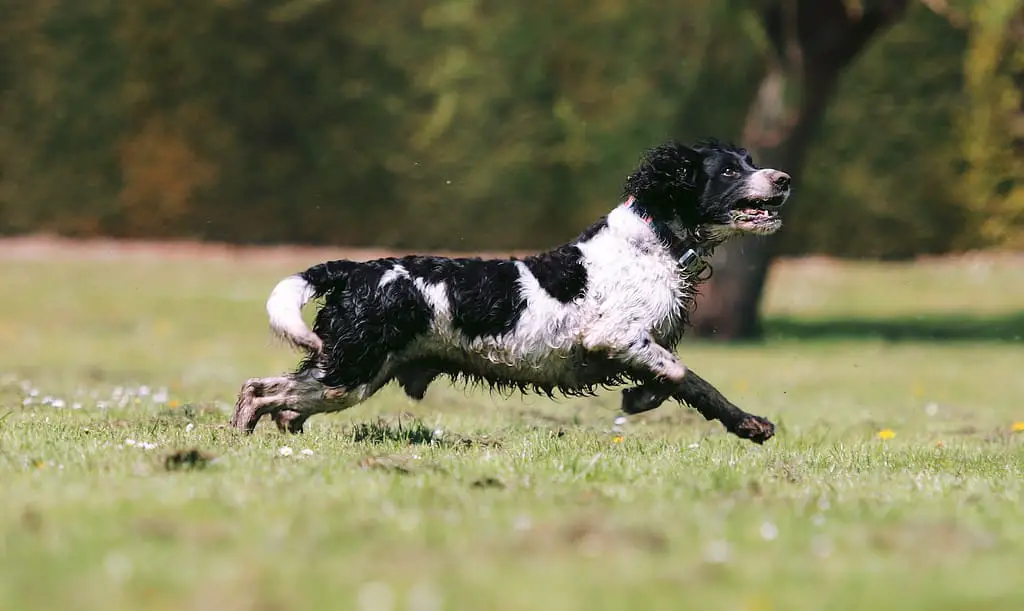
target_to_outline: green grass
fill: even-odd
[[[291,368],[295,356],[268,338],[262,304],[275,279],[313,261],[287,258],[0,260],[0,487],[0,607],[12,609],[273,609],[314,608],[379,610],[648,609],[1024,609],[1024,433],[1011,432],[1014,421],[1024,421],[1023,268],[1013,260],[903,265],[809,263],[782,267],[772,277],[767,301],[769,341],[736,347],[684,343],[684,360],[741,406],[780,424],[778,436],[762,448],[736,439],[674,404],[629,421],[619,439],[611,429],[617,394],[586,400],[505,399],[436,384],[420,406],[391,389],[348,413],[311,419],[305,436],[286,438],[265,424],[249,439],[224,428],[237,388],[245,378]],[[200,452],[168,466],[167,456],[194,449]]]

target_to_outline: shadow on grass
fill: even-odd
[[[803,340],[818,340],[881,339],[894,342],[907,341],[926,341],[945,342],[968,341],[1024,343],[1024,312],[990,316],[979,316],[952,314],[944,315],[927,315],[891,318],[855,318],[807,319],[776,317],[765,320],[765,338],[770,339]]]
[[[356,442],[366,442],[376,444],[392,442],[404,443],[409,445],[430,444],[437,441],[434,431],[418,420],[408,421],[404,423],[400,420],[396,423],[389,422],[382,417],[374,422],[356,424],[351,431],[352,440]]]
[[[352,441],[373,444],[397,443],[407,445],[430,445],[450,447],[493,446],[499,446],[501,441],[486,435],[473,437],[439,429],[432,429],[418,420],[404,421],[400,419],[393,423],[384,418],[378,418],[375,422],[355,424],[350,433]]]

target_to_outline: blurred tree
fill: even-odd
[[[966,204],[968,197],[958,125],[964,115],[973,112],[964,102],[964,58],[968,45],[968,29],[950,26],[946,19],[915,2],[900,23],[870,45],[843,74],[818,133],[806,157],[797,194],[787,208],[786,226],[776,241],[777,253],[828,252],[839,256],[904,259],[924,254],[944,253],[982,245]]]
[[[783,231],[761,259],[763,267],[729,280],[735,266],[719,261],[715,283],[725,304],[761,282],[772,254],[822,253],[846,256],[902,257],[996,244],[1021,244],[1021,109],[1020,0],[919,0],[889,34],[864,43],[902,13],[901,4],[871,1],[723,0],[570,0],[503,3],[493,0],[411,0],[396,4],[345,0],[49,0],[11,3],[0,24],[0,231],[144,237],[182,237],[240,242],[294,242],[464,250],[545,247],[566,239],[610,207],[639,151],[668,137],[716,136],[744,140],[767,162],[801,174]],[[719,308],[709,294],[696,319]]]
[[[973,33],[964,61],[968,104],[973,111],[964,113],[962,125],[967,184],[966,197],[978,234],[983,241],[1024,248],[1024,120],[1024,3],[1020,0],[987,0],[975,3],[968,15]]]
[[[842,0],[768,0],[757,3],[756,7],[767,43],[766,68],[748,109],[742,139],[762,166],[787,169],[799,186],[806,153],[825,114],[829,100],[844,69],[872,39],[903,16],[907,0],[846,1]],[[772,241],[756,238],[744,238],[731,241],[718,250],[713,260],[715,276],[704,286],[692,319],[696,336],[725,340],[746,339],[761,335],[759,309],[765,281],[773,255]]]

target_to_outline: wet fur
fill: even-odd
[[[250,432],[263,414],[271,413],[281,430],[299,432],[309,415],[342,410],[357,404],[394,379],[413,399],[420,399],[437,376],[506,393],[518,391],[583,396],[602,388],[631,383],[638,385],[624,393],[623,410],[630,414],[652,409],[670,397],[691,404],[707,417],[721,420],[733,433],[762,442],[773,434],[770,423],[740,411],[678,360],[673,351],[683,334],[699,281],[697,274],[678,265],[679,256],[689,248],[706,257],[719,243],[740,232],[772,232],[779,225],[773,211],[789,196],[789,178],[785,173],[757,168],[745,150],[708,141],[691,148],[672,142],[648,151],[625,183],[626,201],[565,245],[520,260],[412,256],[360,262],[344,260],[324,262],[281,281],[267,303],[274,332],[308,353],[295,372],[282,377],[249,379],[240,392],[232,424]],[[301,319],[301,306],[313,299],[323,300],[311,331]],[[741,210],[761,210],[752,225]],[[744,435],[743,422],[756,429]]]

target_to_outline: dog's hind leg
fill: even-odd
[[[264,413],[270,412],[274,421],[281,432],[295,434],[302,433],[305,422],[311,415],[341,411],[353,407],[369,398],[393,378],[384,369],[371,381],[351,388],[327,386],[307,373],[291,377],[292,383],[282,394],[265,398],[266,403],[260,406]]]
[[[272,413],[272,417],[280,432],[296,434],[302,433],[304,424],[310,415],[291,409],[282,409]]]
[[[279,376],[277,377],[255,378],[247,380],[240,390],[231,422],[232,426],[246,433],[251,433],[254,429],[263,415],[279,410],[287,405],[291,399],[289,394],[294,388],[296,381],[293,376]]]
[[[293,433],[302,432],[302,427],[306,419],[315,413],[338,411],[356,404],[367,396],[360,397],[361,387],[350,393],[344,389],[327,387],[315,379],[308,372],[292,375],[250,379],[243,386],[239,394],[231,424],[242,432],[251,433],[263,416],[269,413],[282,431]]]

